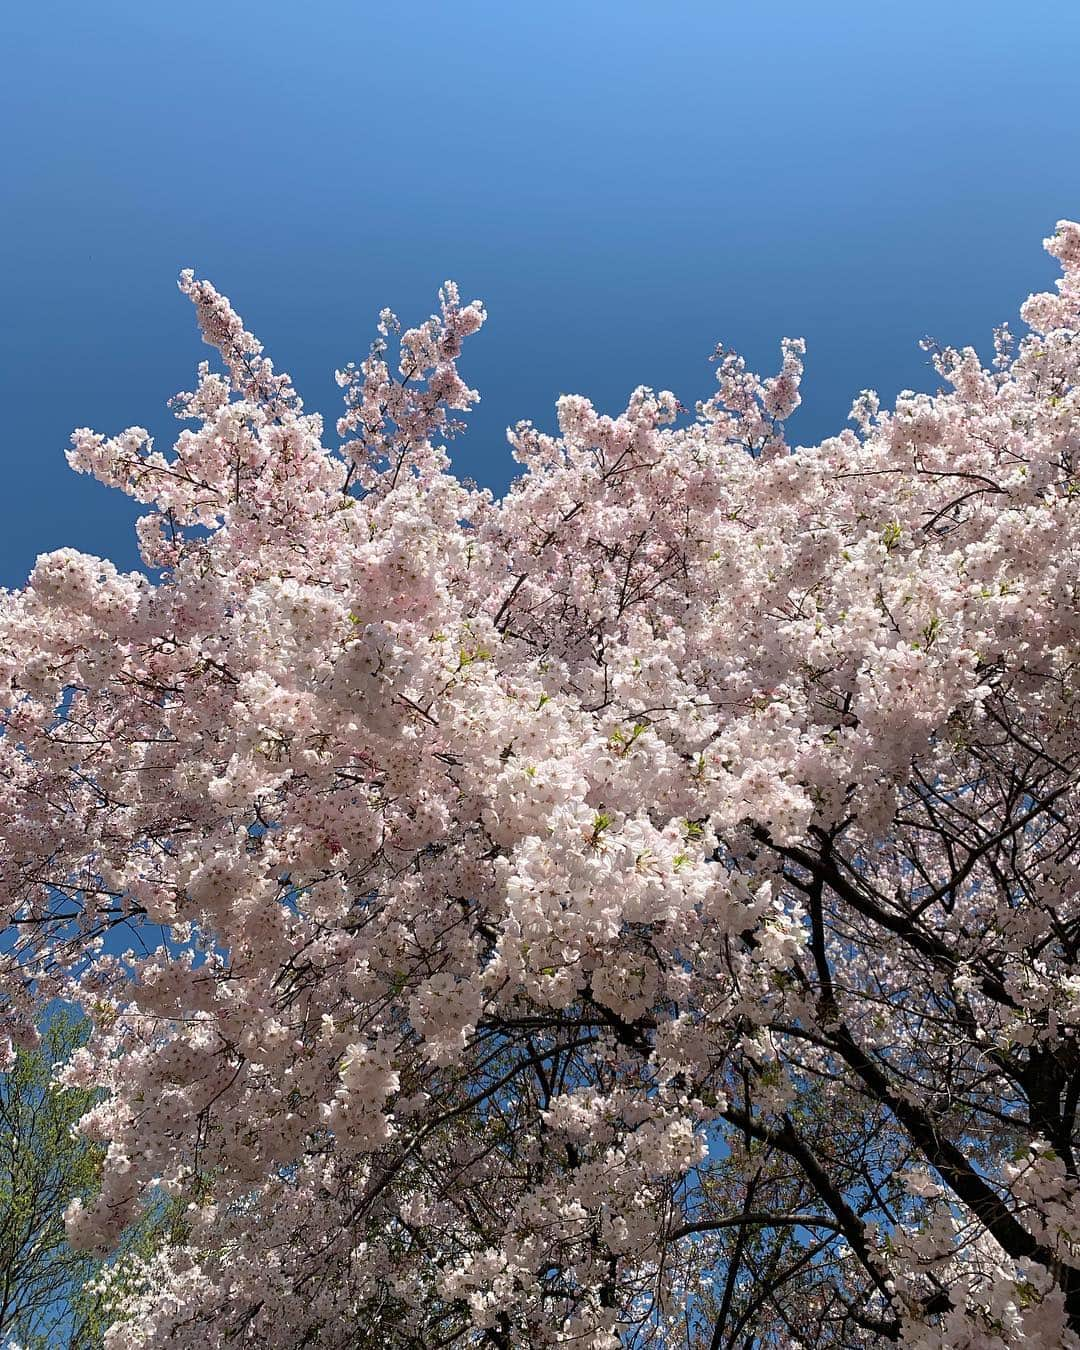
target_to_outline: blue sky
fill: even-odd
[[[68,544],[135,566],[131,503],[67,469],[61,454],[75,425],[110,432],[138,423],[170,443],[179,427],[164,406],[205,353],[174,279],[191,265],[226,292],[313,409],[337,415],[333,368],[364,354],[383,304],[413,322],[429,313],[445,276],[488,303],[490,323],[467,347],[462,373],[484,396],[467,435],[452,446],[458,470],[501,492],[514,472],[503,430],[521,417],[550,427],[558,394],[579,391],[614,413],[636,383],[672,388],[688,404],[712,390],[709,354],[719,340],[771,370],[782,334],[809,340],[804,402],[791,430],[805,444],[838,430],[858,389],[933,388],[920,336],[988,348],[991,328],[1056,274],[1039,245],[1059,217],[1080,215],[1080,4],[975,2],[589,0],[416,0],[407,6],[363,0],[10,3],[0,20],[0,112],[6,140],[0,196],[4,292],[0,522],[0,585],[21,585],[38,552]]]

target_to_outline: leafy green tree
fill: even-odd
[[[100,1096],[92,1090],[58,1086],[55,1073],[88,1038],[90,1023],[64,1008],[50,1015],[35,1049],[18,1049],[13,1066],[0,1076],[0,1344],[16,1343],[22,1350],[90,1350],[101,1345],[109,1320],[109,1302],[98,1294],[95,1283],[103,1268],[102,1259],[70,1247],[65,1234],[64,1211],[71,1199],[91,1195],[98,1187],[104,1149],[75,1134],[74,1127]],[[149,1210],[142,1222],[132,1227],[111,1263],[124,1262],[133,1256],[149,1255],[165,1232],[174,1230],[178,1217],[167,1204]]]
[[[102,1150],[73,1134],[73,1126],[94,1103],[96,1095],[87,1089],[61,1088],[53,1081],[55,1072],[87,1038],[87,1023],[63,1010],[50,1017],[36,1049],[18,1049],[12,1069],[0,1075],[0,1335],[23,1346],[80,1344],[80,1330],[73,1312],[77,1295],[97,1272],[98,1260],[72,1249],[66,1240],[63,1212],[70,1200],[96,1190]]]

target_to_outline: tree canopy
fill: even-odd
[[[780,373],[763,379],[721,347],[715,392],[690,411],[672,394],[639,387],[616,418],[571,395],[559,399],[557,436],[521,422],[509,438],[523,472],[503,500],[452,477],[444,445],[475,398],[456,362],[485,313],[446,284],[437,316],[405,333],[387,310],[367,359],[338,373],[345,400],[336,446],[213,286],[184,272],[180,285],[223,364],[174,401],[187,426],[166,453],[138,426],[113,437],[77,430],[68,460],[148,506],[137,527],[146,575],[66,549],[41,555],[26,587],[0,602],[0,888],[11,930],[0,970],[0,1029],[15,1033],[57,996],[85,1008],[94,1032],[62,1071],[69,1088],[99,1095],[78,1128],[102,1157],[100,1186],[66,1208],[71,1243],[106,1256],[155,1194],[172,1197],[185,1222],[137,1263],[104,1336],[109,1350],[151,1346],[830,1347],[1080,1347],[1078,733],[1080,225],[1062,221],[1047,246],[1064,270],[1056,291],[1027,300],[1021,341],[1001,327],[988,368],[972,348],[929,347],[941,390],[902,394],[891,411],[863,391],[847,428],[815,447],[789,447],[783,426],[800,401],[803,343],[784,340]]]

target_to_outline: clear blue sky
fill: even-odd
[[[412,322],[431,312],[436,286],[448,275],[489,304],[490,324],[468,346],[462,372],[484,395],[468,435],[453,445],[458,470],[501,492],[513,469],[502,430],[523,416],[549,426],[559,392],[583,392],[613,412],[637,382],[672,388],[688,405],[712,389],[708,355],[719,340],[771,369],[781,335],[806,336],[809,347],[805,400],[792,432],[804,444],[840,429],[857,389],[933,388],[919,337],[988,347],[991,327],[1056,275],[1039,244],[1059,217],[1080,215],[1080,5],[1074,0],[896,0],[707,0],[413,0],[268,0],[10,1],[0,22],[0,111],[5,137],[0,203],[4,288],[0,584],[21,585],[38,552],[68,544],[136,566],[128,500],[68,471],[61,454],[75,425],[113,432],[137,422],[170,442],[179,426],[163,406],[205,354],[174,278],[191,265],[226,292],[313,409],[337,415],[333,368],[364,354],[383,304]]]

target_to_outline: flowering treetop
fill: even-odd
[[[66,1069],[67,1082],[106,1091],[80,1128],[109,1147],[99,1194],[68,1213],[72,1241],[106,1251],[160,1189],[189,1203],[186,1241],[160,1251],[117,1307],[108,1346],[736,1346],[1080,1347],[1078,758],[1077,586],[1080,557],[1080,225],[1062,222],[1047,246],[1065,271],[1056,292],[1028,299],[1021,342],[1000,328],[990,370],[971,349],[932,349],[942,392],[856,400],[851,430],[791,453],[783,424],[798,405],[803,343],[785,340],[780,374],[764,380],[718,349],[716,392],[689,415],[672,394],[637,388],[618,418],[563,396],[554,437],[522,422],[510,436],[522,474],[501,502],[454,479],[441,441],[475,400],[455,363],[485,312],[445,285],[438,315],[405,333],[385,310],[369,358],[338,373],[346,401],[336,449],[221,294],[188,272],[180,282],[223,365],[174,402],[187,426],[166,454],[137,426],[112,438],[77,430],[68,461],[147,505],[137,531],[149,577],[67,549],[40,556],[26,587],[0,601],[0,887],[8,923],[0,997],[4,1036],[25,1043],[42,1000],[63,996],[87,1009],[95,1033]]]

